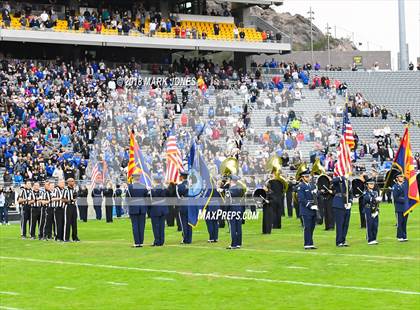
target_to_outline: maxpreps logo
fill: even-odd
[[[151,85],[165,87],[182,86],[180,87],[189,86],[197,86],[196,77],[176,77],[172,78],[158,77],[119,77],[116,81],[116,85],[120,88],[139,88],[143,86],[153,86]]]
[[[226,211],[219,209],[216,211],[207,212],[203,210],[199,210],[199,213],[198,218],[202,220],[228,220],[226,221],[233,220],[258,220],[259,216],[259,212],[253,212],[249,210],[243,211],[245,212],[233,211]]]

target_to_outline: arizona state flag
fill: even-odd
[[[129,157],[127,178],[129,183],[133,183],[133,175],[140,175],[139,183],[144,184],[147,188],[151,187],[152,183],[151,176],[147,166],[146,166],[143,155],[137,142],[134,135],[134,130],[132,130],[130,135]]]
[[[405,216],[414,209],[420,202],[419,191],[416,176],[416,171],[410,141],[410,137],[408,127],[406,127],[399,148],[397,152],[394,160],[393,165],[400,169],[404,173],[405,177],[408,182],[408,200],[409,198],[408,209],[404,213]]]

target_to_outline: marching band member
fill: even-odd
[[[219,205],[221,201],[221,193],[222,189],[218,185],[217,188],[213,193],[212,199],[206,209],[206,224],[209,235],[208,243],[213,243],[218,242],[219,221],[218,220],[217,216],[217,212],[219,209]],[[216,180],[214,177],[213,180],[214,184],[216,184]]]
[[[261,203],[262,203],[263,208],[262,209],[263,216],[262,223],[262,233],[265,234],[271,234],[273,226],[273,206],[270,202],[270,201],[264,198],[263,198]],[[267,195],[271,195],[268,188],[265,188]]]
[[[182,229],[182,235],[183,239],[181,244],[192,244],[192,227],[188,223],[188,209],[189,207],[187,202],[188,192],[188,179],[187,181],[188,173],[186,172],[180,172],[181,181],[176,187],[176,191],[177,197],[180,203],[179,214],[178,214]]]
[[[396,182],[392,188],[394,204],[395,208],[395,212],[397,216],[397,241],[404,242],[408,241],[407,236],[407,226],[408,214],[404,217],[404,213],[408,208],[408,183],[406,179],[405,181],[404,175],[401,171],[396,177]]]
[[[352,197],[346,178],[341,176],[342,177],[336,177],[332,180],[335,195],[332,202],[332,206],[334,210],[334,214],[336,226],[336,247],[347,247],[348,245],[346,241],[346,238],[349,226],[351,211]]]
[[[325,231],[334,230],[334,223],[333,204],[334,192],[331,187],[332,187],[332,182],[329,182],[328,186],[323,187],[318,189],[318,201],[321,214],[325,225]],[[332,180],[332,176],[328,175],[327,176],[328,180]]]
[[[294,178],[294,176],[291,176],[288,182],[288,189],[286,193],[287,212],[289,218],[291,218],[293,215],[293,193],[297,184]]]
[[[316,193],[316,189],[309,184],[310,180],[310,173],[309,169],[307,169],[301,173],[302,180],[297,189],[298,200],[299,204],[299,209],[301,217],[303,222],[304,230],[304,249],[308,250],[312,249],[316,249],[313,242],[313,233],[315,228],[316,222],[316,215],[317,207],[314,200],[314,193]]]
[[[227,199],[231,199],[227,208],[228,214],[228,219],[230,227],[231,239],[231,245],[226,248],[228,249],[239,249],[242,245],[242,216],[244,211],[244,207],[241,201],[241,197],[243,197],[243,189],[237,182],[240,178],[235,175],[231,175],[231,181],[230,186],[226,193],[228,195]]]
[[[362,194],[359,198],[359,208],[360,222],[360,226],[362,229],[366,228],[366,217],[364,213],[364,199]],[[364,174],[362,175],[361,175],[360,179],[365,183],[368,178],[368,176]]]
[[[77,204],[79,211],[79,216],[81,221],[86,222],[87,222],[88,212],[88,203],[87,198],[88,194],[88,190],[85,184],[82,184],[79,189],[77,196],[78,200],[77,199]]]
[[[379,220],[379,203],[382,199],[379,194],[376,190],[374,190],[375,186],[375,182],[372,178],[366,179],[367,189],[363,196],[364,207],[364,211],[366,220],[367,236],[367,240],[369,245],[374,245],[378,244],[377,239],[377,235]]]
[[[268,192],[267,194],[270,206],[272,210],[272,229],[281,229],[281,218],[284,213],[284,191],[282,185],[283,185],[280,181],[276,180],[276,173],[274,170],[272,173],[272,177],[267,183]]]

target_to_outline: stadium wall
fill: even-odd
[[[376,61],[378,63],[381,70],[391,70],[391,52],[389,51],[331,51],[331,64],[336,67],[340,66],[344,69],[349,69],[353,63],[360,61],[360,67],[366,69],[371,69]],[[264,54],[256,55],[248,57],[247,65],[249,66],[254,61],[258,64],[263,64],[265,60],[269,61],[274,57],[277,61],[290,62],[295,62],[299,64],[310,63],[311,61],[311,51],[303,51],[301,52],[293,52],[289,54],[276,55],[274,56]],[[314,61],[320,63],[324,69],[328,63],[328,51],[314,51]]]

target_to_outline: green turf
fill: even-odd
[[[272,235],[261,235],[261,215],[259,221],[247,222],[244,227],[243,249],[233,251],[225,250],[229,242],[228,229],[221,229],[219,244],[207,244],[206,224],[202,221],[194,232],[192,246],[180,246],[180,235],[173,226],[166,229],[166,246],[158,248],[148,246],[133,250],[129,219],[116,220],[111,224],[92,220],[87,223],[79,223],[79,236],[83,242],[64,244],[60,243],[19,239],[19,225],[0,226],[0,308],[39,309],[360,309],[420,309],[420,240],[419,209],[410,215],[408,223],[408,243],[398,243],[395,238],[395,219],[392,207],[381,206],[378,246],[368,246],[365,237],[365,231],[359,228],[358,214],[353,213],[348,238],[350,248],[335,248],[335,232],[325,231],[319,225],[315,231],[315,242],[319,249],[315,251],[303,251],[303,235],[297,219],[283,218],[283,229],[273,231]],[[150,224],[148,220],[145,244],[151,244],[153,239]],[[309,283],[338,286],[332,287],[303,285]],[[46,262],[41,260],[75,263],[71,265]],[[380,289],[371,291],[356,289],[361,287]],[[3,292],[15,292],[19,295],[7,295]],[[56,288],[61,286],[75,289],[67,290]],[[10,258],[36,259],[31,261]],[[398,292],[383,291],[384,289],[402,291]],[[107,282],[126,284],[118,286]],[[115,266],[136,268],[116,268]]]

